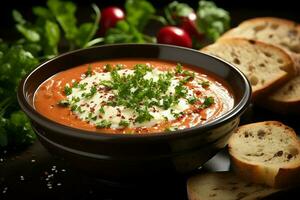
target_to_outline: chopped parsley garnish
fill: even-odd
[[[72,97],[71,101],[75,103],[79,102],[80,100],[80,98],[78,97]]]
[[[212,105],[213,103],[214,105],[214,98],[212,97],[205,97],[204,103],[203,104],[208,107]]]
[[[73,88],[77,88],[79,84],[77,81],[75,81],[72,86]]]
[[[103,120],[98,123],[96,125],[97,128],[110,128],[111,124],[111,122],[107,120]]]
[[[128,127],[129,126],[129,122],[125,120],[121,120],[119,124],[120,126],[124,127]]]
[[[92,86],[89,93],[85,93],[85,98],[91,98],[95,95],[97,91],[97,87],[96,86]]]
[[[178,130],[178,127],[176,126],[172,126],[165,128],[165,132],[170,131],[174,131]]]
[[[198,107],[201,109],[205,109],[209,107],[215,103],[215,102],[213,97],[205,97],[203,104],[202,104]]]
[[[183,70],[182,68],[183,68],[181,64],[179,63],[177,63],[175,71],[177,74],[181,74]]]
[[[121,73],[118,71],[124,67],[120,64],[116,65],[105,64],[104,68],[104,72],[110,73],[111,80],[101,80],[97,83],[94,82],[95,78],[88,79],[83,83],[74,82],[72,87],[67,85],[65,88],[65,94],[68,95],[72,94],[72,89],[73,87],[75,92],[79,91],[78,95],[68,99],[69,102],[65,102],[70,109],[79,113],[83,113],[86,111],[85,119],[96,124],[97,128],[107,128],[111,126],[111,120],[102,118],[101,114],[105,114],[104,105],[114,107],[122,107],[126,109],[130,109],[135,112],[132,118],[133,123],[141,123],[151,121],[154,117],[151,112],[160,112],[160,110],[166,110],[175,106],[179,103],[179,99],[183,98],[190,104],[195,104],[198,99],[194,96],[187,98],[189,86],[185,84],[194,79],[195,73],[187,70],[183,70],[183,66],[179,63],[178,63],[175,70],[167,71],[163,71],[155,72],[153,67],[146,64],[136,64],[133,68],[133,73]],[[98,97],[100,98],[107,97],[97,112],[94,108],[97,105],[96,100],[93,98],[98,91],[101,91],[105,92]],[[128,119],[122,118],[118,125],[121,127],[128,127],[130,123]],[[177,119],[185,113],[172,110],[171,113]],[[201,106],[205,107],[210,105],[212,100],[209,97]],[[85,74],[87,76],[92,76],[92,69],[89,65],[88,70]],[[88,85],[88,81],[92,81],[93,85]],[[118,117],[120,117],[121,113],[118,113]],[[171,83],[172,85],[172,89],[170,89]],[[106,96],[108,94],[111,96]]]
[[[102,105],[100,109],[99,108],[99,113],[100,113],[104,114],[105,112],[104,107]]]
[[[74,105],[71,105],[71,111],[75,111],[76,110],[78,106],[76,104],[72,104]]]
[[[197,100],[198,99],[194,96],[192,97],[187,99],[189,104],[195,104]]]
[[[116,64],[116,70],[120,70],[123,69],[123,65],[121,64]]]
[[[207,88],[210,86],[210,82],[208,81],[203,81],[202,83],[201,81],[201,86],[206,89]]]
[[[78,106],[77,109],[78,112],[82,114],[83,113],[86,111],[82,110],[81,106]]]
[[[70,102],[69,101],[64,99],[65,100],[60,100],[58,103],[59,106],[66,107],[70,105]]]
[[[107,72],[111,72],[112,71],[112,67],[111,64],[106,64],[104,67],[104,71]]]
[[[188,92],[187,88],[183,86],[183,84],[181,83],[175,87],[175,94],[177,98],[181,98],[179,97],[185,98]]]
[[[85,74],[87,75],[85,76],[92,76],[92,68],[90,64],[88,67],[88,69]]]
[[[72,94],[72,88],[67,85],[64,87],[64,92],[67,97],[69,95]]]
[[[146,121],[150,121],[153,117],[149,112],[147,109],[142,109],[144,110],[138,110],[138,116],[135,120],[136,122],[141,123]]]
[[[81,90],[85,90],[87,85],[89,84],[86,83],[82,83],[84,84],[79,84],[80,91]]]

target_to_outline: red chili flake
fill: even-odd
[[[114,96],[110,96],[109,95],[108,100],[113,100],[114,98]]]
[[[201,91],[197,90],[196,90],[193,92],[197,95],[201,95],[203,93]]]

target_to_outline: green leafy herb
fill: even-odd
[[[181,22],[182,18],[187,17],[188,17],[190,13],[194,12],[194,11],[188,4],[182,3],[176,2],[178,1],[173,1],[165,7],[164,11],[166,18],[171,25],[177,25],[181,24]]]
[[[83,113],[86,111],[82,110],[81,106],[78,106],[77,109],[78,112],[82,114]]]
[[[199,7],[197,11],[197,21],[198,25],[203,33],[210,39],[214,41],[218,38],[219,38],[222,33],[229,29],[230,25],[230,18],[229,13],[225,10],[216,6],[214,2],[210,1],[201,0],[199,3]]]
[[[183,66],[179,63],[177,63],[175,71],[175,73],[180,74],[181,74],[183,70]]]
[[[136,27],[130,24],[126,21],[124,20],[122,20],[118,22],[114,28],[109,29],[104,39],[104,42],[107,44],[120,43],[145,43],[148,38],[149,37],[144,37],[144,35],[136,29]],[[152,38],[147,42],[151,42]]]
[[[120,70],[123,69],[123,65],[121,64],[117,64],[116,66],[116,70]]]
[[[105,112],[104,107],[102,105],[100,109],[99,108],[99,113],[100,113],[104,114]]]
[[[79,83],[76,81],[75,81],[72,86],[74,88],[78,88],[79,87]]]
[[[85,98],[91,98],[96,94],[97,90],[96,86],[92,86],[90,90],[90,92],[85,94]]]
[[[124,127],[128,127],[129,126],[129,122],[124,120],[121,120],[119,124],[120,126]]]
[[[0,148],[5,148],[3,147],[11,146],[16,147],[24,145],[32,144],[33,142],[36,138],[36,136],[30,125],[30,121],[22,111],[15,111],[9,114],[8,113],[8,107],[12,106],[12,102],[10,98],[6,98],[0,102]],[[6,117],[3,115],[7,115]]]
[[[125,3],[126,19],[118,22],[114,28],[109,29],[104,38],[104,43],[110,44],[115,43],[152,43],[156,42],[155,37],[152,37],[143,33],[144,27],[148,24],[149,20],[154,19],[159,21],[165,24],[165,20],[162,17],[155,15],[155,10],[153,6],[149,2],[145,0],[127,0]]]
[[[197,100],[198,99],[194,96],[190,98],[189,97],[188,102],[190,104],[195,104]]]
[[[146,121],[150,121],[153,117],[149,112],[147,109],[141,109],[139,110],[138,111],[138,116],[135,120],[136,122],[141,123]]]
[[[111,126],[111,122],[110,122],[106,120],[103,120],[98,123],[96,125],[97,128],[109,128]]]
[[[87,70],[85,74],[87,76],[92,76],[92,69],[91,65],[89,65]]]
[[[64,92],[67,97],[69,95],[72,94],[72,88],[67,85],[64,87]]]
[[[112,66],[110,64],[106,64],[104,67],[104,71],[107,72],[111,72],[112,70]]]
[[[86,83],[81,84],[77,85],[79,86],[80,90],[85,90],[87,85],[89,84]]]
[[[126,19],[129,24],[135,27],[139,30],[143,30],[143,29],[148,22],[154,14],[155,12],[155,10],[151,3],[145,0],[127,0],[125,3],[126,15],[127,15]]]
[[[75,111],[76,110],[78,106],[76,104],[72,104],[74,105],[71,105],[71,111]]]
[[[65,100],[60,100],[58,103],[58,105],[63,107],[67,107],[71,104],[70,103],[68,100],[64,99]]]
[[[201,86],[204,88],[208,88],[210,86],[210,82],[208,81],[203,81],[202,83],[201,81]]]
[[[212,97],[205,97],[203,104],[202,103],[199,107],[199,109],[205,109],[209,107],[215,103],[214,100],[214,98]]]

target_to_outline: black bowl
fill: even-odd
[[[42,144],[52,153],[64,158],[77,168],[96,177],[116,181],[129,180],[134,181],[141,178],[158,177],[163,177],[171,174],[186,173],[196,169],[212,157],[221,149],[225,147],[232,132],[238,125],[240,116],[249,104],[251,93],[251,88],[247,79],[237,68],[215,57],[190,49],[167,45],[149,44],[121,44],[117,45],[105,45],[66,53],[44,63],[39,66],[21,81],[18,92],[18,100],[21,107],[31,120],[33,128]],[[171,133],[158,133],[147,135],[138,135],[104,134],[81,130],[62,125],[48,119],[37,112],[33,106],[33,100],[34,94],[40,84],[53,75],[61,71],[86,63],[113,58],[152,58],[189,64],[203,69],[214,74],[225,81],[232,87],[235,98],[234,108],[216,119],[205,124],[182,130],[175,131]]]

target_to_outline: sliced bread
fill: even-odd
[[[247,20],[243,22],[237,27],[226,32],[220,39],[221,40],[225,38],[238,37],[262,41],[271,44],[276,45],[286,50],[294,59],[297,69],[300,74],[300,25],[297,23],[289,20],[271,17],[262,17],[260,18],[255,18]]]
[[[240,176],[251,182],[269,185],[269,186],[278,188],[294,186],[300,182],[300,142],[294,130],[277,121],[267,121],[265,122],[260,122],[246,125],[239,127],[229,140],[228,145],[231,158],[231,163],[235,172]]]
[[[300,25],[295,22],[283,19],[276,18],[270,17],[261,17],[247,20],[243,22],[237,27],[229,31],[223,35],[220,39],[236,37],[243,37],[249,39],[253,39],[261,41],[275,45],[284,49],[290,55],[294,62],[294,66],[297,70],[298,76],[294,78],[268,96],[268,98],[263,98],[259,103],[263,106],[275,112],[283,114],[300,114]]]
[[[247,39],[237,38],[227,38],[219,41],[200,50],[203,52],[214,55],[223,59],[231,63],[241,70],[248,78],[250,82],[252,87],[253,97],[255,98],[260,95],[270,92],[273,88],[277,88],[281,84],[288,80],[292,77],[295,76],[296,72],[293,66],[293,62],[290,56],[286,52],[279,48],[272,45],[257,41]]]
[[[290,80],[285,84],[275,91],[273,92],[266,98],[261,99],[258,101],[260,105],[265,107],[275,112],[283,114],[292,114],[299,115],[300,113],[300,76],[298,76]]]
[[[245,181],[237,176],[231,172],[213,172],[209,173],[205,173],[190,178],[187,183],[187,191],[189,200],[247,200],[260,199],[278,191],[278,189],[271,188],[263,185],[253,184],[249,182]]]

